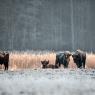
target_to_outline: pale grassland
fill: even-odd
[[[53,64],[55,63],[55,53],[53,52],[44,52],[46,51],[40,52],[42,51],[35,52],[29,51],[31,52],[27,51],[29,52],[20,52],[14,51],[16,52],[11,52],[10,55],[10,67],[15,68],[41,68],[41,60],[45,60],[43,59],[49,60],[50,63]]]
[[[27,51],[23,52],[13,51],[15,52],[10,52],[10,61],[9,66],[11,69],[15,69],[30,68],[41,68],[41,60],[45,60],[43,59],[49,60],[50,64],[55,64],[55,59],[56,53],[55,52],[41,51]],[[95,55],[91,53],[87,53],[86,66],[88,68],[95,68]],[[72,59],[72,56],[70,59],[69,68],[76,68],[76,66]]]

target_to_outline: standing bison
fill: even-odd
[[[82,51],[78,50],[73,54],[72,55],[74,63],[76,63],[78,69],[79,68],[85,68],[86,57],[86,53]]]
[[[60,67],[61,65],[61,64],[65,67],[63,68],[68,68],[69,63],[71,54],[69,51],[67,51],[60,53],[56,54],[56,58],[55,65],[56,65]]]
[[[9,53],[7,52],[0,52],[0,64],[2,65],[3,64],[4,65],[4,69],[7,70],[8,70],[9,62]]]

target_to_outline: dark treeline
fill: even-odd
[[[0,49],[3,50],[32,50],[30,49],[39,50],[65,50],[75,50],[79,48],[83,50],[90,51],[95,51],[95,43],[94,45],[95,39],[95,0],[0,0]]]

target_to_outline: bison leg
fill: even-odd
[[[77,68],[80,68],[79,63],[76,63]]]
[[[64,64],[64,68],[68,68],[68,62],[66,61],[65,60],[63,66]]]
[[[8,70],[8,63],[5,63],[4,65],[5,69],[3,70]]]
[[[68,68],[68,65],[64,65],[64,68]]]
[[[56,64],[54,65],[59,67],[59,61],[60,60],[56,59],[55,63]]]
[[[85,59],[83,62],[83,67],[85,70]]]
[[[82,68],[82,63],[81,62],[77,64],[78,69],[79,68]]]
[[[62,62],[59,61],[59,68],[61,66]]]

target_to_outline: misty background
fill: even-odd
[[[95,43],[94,45],[95,39],[95,0],[0,0],[0,50],[71,50],[69,51],[75,50],[79,48],[83,50],[90,51],[95,51]]]

